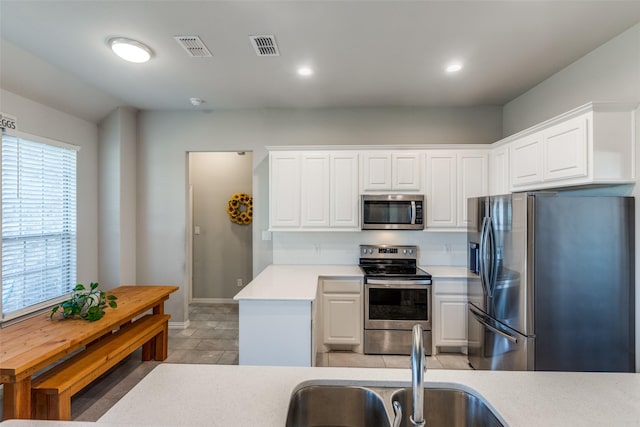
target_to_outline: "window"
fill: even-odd
[[[2,311],[2,320],[8,320],[52,304],[55,299],[68,294],[76,284],[76,166],[77,148],[63,143],[25,135],[15,136],[3,133],[2,140],[2,288],[0,304]]]

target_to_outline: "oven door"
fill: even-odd
[[[431,296],[432,288],[430,280],[405,280],[377,279],[374,284],[370,279],[365,285],[365,301],[364,305],[365,313],[365,329],[382,329],[411,330],[414,324],[421,324],[425,330],[431,330],[432,305]]]

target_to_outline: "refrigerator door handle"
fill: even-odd
[[[519,343],[517,338],[511,335],[496,328],[488,323],[484,320],[484,316],[477,312],[473,308],[469,308],[470,313],[475,317],[475,319],[485,327],[496,334],[506,339],[515,344]]]
[[[487,231],[488,217],[484,217],[482,222],[480,238],[479,270],[481,282],[483,289],[483,293],[487,296],[489,291],[488,287],[489,285],[488,278],[489,280],[488,271],[488,263],[489,261],[487,249],[487,241],[488,235]]]
[[[490,298],[493,294],[497,279],[498,268],[497,263],[497,256],[496,239],[495,232],[492,219],[489,216],[487,223],[488,245],[488,260],[487,285],[488,295]]]

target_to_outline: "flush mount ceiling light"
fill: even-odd
[[[297,73],[299,76],[306,77],[313,75],[313,69],[310,69],[312,68],[306,66],[302,66],[297,69]]]
[[[458,62],[453,62],[455,63],[450,63],[450,64],[446,66],[445,71],[448,73],[455,73],[460,71],[461,69],[462,71],[463,66],[462,64]]]
[[[142,43],[128,38],[117,37],[109,40],[109,44],[114,53],[126,61],[137,63],[143,63],[149,61],[152,53],[150,48]]]
[[[202,105],[205,101],[203,99],[195,97],[191,97],[193,98],[190,98],[190,103],[194,106],[198,106]]]

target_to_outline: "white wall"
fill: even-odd
[[[469,143],[491,143],[501,138],[501,107],[477,107],[454,109],[386,109],[269,110],[205,112],[155,112],[147,111],[139,113],[138,156],[138,234],[137,271],[139,284],[169,283],[178,285],[182,288],[168,301],[167,310],[176,322],[186,321],[185,302],[187,298],[186,234],[188,182],[187,153],[194,151],[253,151],[253,185],[254,207],[253,242],[253,275],[257,274],[273,261],[272,242],[261,240],[261,232],[268,229],[268,160],[265,146],[310,145]],[[334,245],[339,248],[347,243],[337,238]]]
[[[419,245],[419,265],[424,266],[444,265],[465,266],[467,253],[467,237],[465,232],[435,232],[413,231],[370,231],[358,232],[281,232],[273,233],[273,264],[359,264],[359,244],[368,244]]]
[[[97,147],[98,133],[96,125],[2,89],[0,89],[0,111],[17,118],[18,124],[18,130],[31,134],[41,136],[79,146],[77,169],[77,197],[78,215],[77,219],[78,243],[78,265],[77,276],[78,282],[87,284],[98,279],[98,206]]]
[[[506,105],[504,109],[504,122],[505,136],[589,101],[615,101],[640,103],[640,23],[590,53]],[[636,234],[636,286],[635,290],[636,304],[636,370],[640,373],[640,202],[640,182],[637,181],[632,193],[636,199],[636,220],[635,224]],[[640,107],[636,111],[636,148],[640,142]],[[640,164],[640,149],[636,149],[636,169]],[[636,170],[636,179],[640,178]]]

